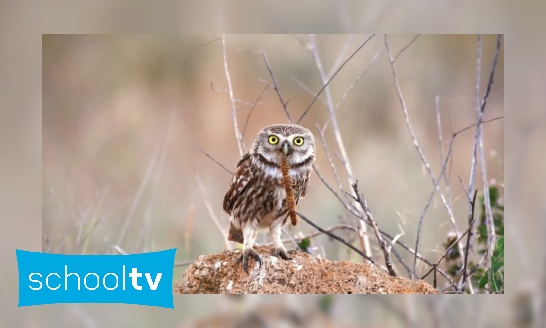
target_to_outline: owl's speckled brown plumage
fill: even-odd
[[[247,271],[249,255],[261,264],[261,258],[252,248],[259,229],[269,228],[275,247],[274,255],[289,259],[281,240],[281,229],[287,220],[286,192],[282,183],[281,156],[285,156],[290,167],[289,176],[293,183],[293,192],[296,203],[307,194],[311,167],[315,159],[315,141],[311,132],[307,129],[295,124],[275,124],[263,128],[258,134],[249,152],[238,161],[236,171],[231,182],[230,187],[224,198],[223,208],[232,217],[228,235],[229,240],[243,244],[243,253],[239,261],[243,261],[243,267]]]

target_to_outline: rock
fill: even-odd
[[[175,282],[174,294],[195,294],[200,293],[223,294],[250,294],[254,293],[267,294],[383,294],[438,294],[439,292],[424,281],[413,281],[400,277],[392,277],[375,266],[361,263],[328,261],[300,251],[291,254],[294,260],[288,261],[272,256],[273,248],[269,246],[256,246],[255,250],[259,253],[263,261],[262,268],[253,259],[249,259],[249,275],[244,271],[241,263],[235,264],[235,260],[240,256],[240,250],[224,251],[220,254],[200,256],[188,268],[180,279]]]

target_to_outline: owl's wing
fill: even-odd
[[[295,196],[296,204],[298,204],[300,198],[304,198],[306,195],[308,191],[309,185],[310,171],[309,171],[306,176],[300,184],[297,184],[297,186],[295,189]]]
[[[228,191],[225,195],[223,205],[223,209],[229,214],[231,214],[235,201],[240,194],[245,190],[248,185],[248,183],[252,177],[250,167],[250,156],[247,152],[237,163],[237,168],[232,180]]]

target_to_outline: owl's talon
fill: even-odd
[[[279,257],[285,260],[291,260],[293,259],[286,254],[288,253],[292,253],[296,251],[292,249],[291,250],[287,250],[280,248],[278,248],[274,250],[272,255],[276,257]]]
[[[261,258],[258,254],[254,249],[250,248],[243,251],[243,254],[234,262],[237,264],[241,262],[243,262],[243,269],[248,273],[249,273],[248,268],[248,260],[249,256],[253,256],[252,257],[255,261],[259,263],[259,267],[261,267],[263,263]]]

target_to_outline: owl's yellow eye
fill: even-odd
[[[277,137],[273,135],[269,136],[268,140],[270,144],[274,145],[278,143],[279,141],[278,137]]]
[[[293,141],[295,145],[300,146],[302,146],[304,142],[304,139],[301,137],[295,137]]]

